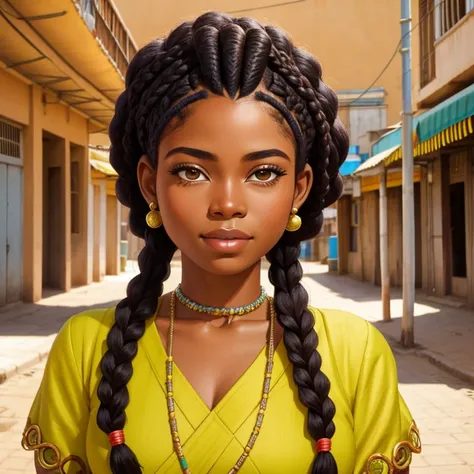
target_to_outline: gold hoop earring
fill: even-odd
[[[296,208],[292,208],[290,218],[289,216],[288,222],[286,228],[287,231],[292,232],[299,230],[302,224],[302,222],[301,218],[297,215],[298,209]]]
[[[146,222],[149,227],[153,229],[156,229],[162,226],[162,220],[161,215],[159,211],[157,211],[157,205],[153,202],[149,204],[150,212],[147,213],[146,218]]]

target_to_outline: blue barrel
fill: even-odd
[[[311,249],[312,251],[311,243],[310,241],[306,241],[301,243],[300,258],[303,259],[310,259],[311,257]]]
[[[337,271],[338,263],[338,237],[336,236],[330,236],[328,240],[328,266],[330,271]]]
[[[337,259],[338,257],[338,237],[336,236],[330,236],[328,240],[329,240],[329,247],[328,258],[331,259]]]

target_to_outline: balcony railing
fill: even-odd
[[[96,36],[116,65],[118,69],[124,77],[129,63],[137,51],[131,38],[115,9],[111,0],[76,0],[82,15],[90,29],[94,31]]]
[[[472,0],[436,0],[435,18],[436,30],[436,39],[438,39],[446,33],[462,19],[472,7]]]
[[[420,81],[420,85],[422,88],[431,82],[435,77],[435,12],[434,10],[435,0],[420,0]]]

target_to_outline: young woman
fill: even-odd
[[[110,128],[111,162],[119,174],[117,193],[121,202],[130,208],[130,227],[146,244],[138,259],[141,273],[128,284],[127,297],[114,308],[88,311],[70,319],[57,336],[23,438],[23,447],[36,452],[37,472],[139,474],[214,473],[280,474],[305,473],[319,474],[408,473],[412,453],[420,451],[419,433],[399,393],[394,358],[382,335],[363,319],[335,310],[325,311],[308,307],[308,295],[300,283],[299,243],[316,235],[322,226],[322,210],[340,197],[342,182],[338,170],[348,151],[348,138],[337,116],[337,96],[322,82],[320,65],[306,52],[295,47],[283,31],[245,18],[237,19],[218,13],[208,13],[175,29],[166,39],[157,40],[144,47],[133,60]],[[170,260],[178,247],[182,255],[182,283],[170,294],[162,295],[164,282],[170,274]],[[272,299],[260,287],[261,258],[270,260],[269,277],[276,290]]]

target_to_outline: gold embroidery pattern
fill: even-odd
[[[421,443],[420,434],[415,422],[413,421],[409,430],[409,440],[400,442],[395,446],[393,452],[391,461],[387,456],[378,453],[370,456],[367,462],[365,474],[392,474],[406,470],[411,464],[413,453],[417,454],[421,453]]]
[[[75,474],[88,474],[88,471],[84,462],[78,456],[70,455],[63,459],[61,457],[61,453],[59,449],[56,445],[42,441],[42,435],[40,427],[37,425],[31,425],[29,421],[24,431],[21,444],[23,448],[28,451],[34,451],[36,460],[41,467],[47,470],[59,469],[59,474],[66,474],[65,468],[70,463],[76,463],[76,469]]]

